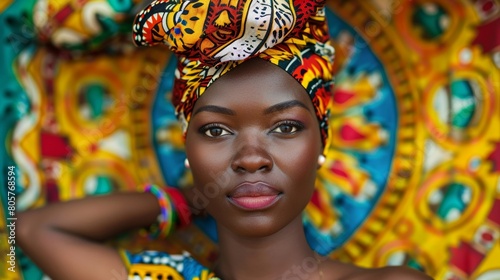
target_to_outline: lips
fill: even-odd
[[[261,182],[249,183],[251,182],[246,182],[239,185],[229,193],[228,198],[230,202],[236,206],[245,210],[262,210],[271,207],[275,203],[281,198],[281,192],[266,183]]]

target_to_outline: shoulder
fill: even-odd
[[[421,272],[411,268],[405,267],[399,266],[401,267],[387,267],[376,269],[375,276],[383,277],[383,279],[392,280],[432,280],[433,278]]]
[[[328,267],[326,272],[330,275],[338,275],[338,280],[369,280],[373,279],[390,280],[432,280],[433,278],[423,273],[411,268],[399,266],[386,267],[373,269],[371,268],[364,268],[349,264],[332,261]]]
[[[399,266],[394,266],[392,267],[386,267],[374,269],[364,269],[358,273],[355,277],[349,278],[344,279],[346,280],[356,280],[373,279],[396,280],[432,280],[433,278],[419,271],[407,267]]]

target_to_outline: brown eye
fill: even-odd
[[[278,132],[277,130],[277,132],[284,133],[291,133],[296,131],[297,130],[296,128],[292,126],[287,124],[284,124],[277,127]]]
[[[205,134],[208,136],[212,137],[216,137],[222,135],[223,131],[221,128],[211,128],[207,130]]]
[[[210,125],[200,129],[202,130],[201,132],[207,136],[213,138],[231,134],[229,131],[217,125]]]
[[[295,133],[299,131],[303,128],[303,125],[297,122],[294,122],[288,121],[277,125],[276,128],[273,129],[272,132],[284,134],[291,134]]]

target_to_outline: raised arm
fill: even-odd
[[[42,270],[54,280],[63,279],[86,279],[114,279],[119,280],[127,278],[126,270],[117,251],[101,242],[122,232],[150,225],[155,222],[160,212],[160,208],[154,195],[147,193],[118,193],[110,195],[95,197],[53,204],[37,209],[19,213],[18,218],[17,241],[23,250]]]

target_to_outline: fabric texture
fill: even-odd
[[[134,254],[128,251],[120,251],[123,261],[127,265],[129,274],[128,279],[136,280],[149,279],[192,280],[221,280],[213,275],[214,274],[195,260],[186,252],[178,255],[155,251],[145,251]]]
[[[196,101],[214,81],[246,60],[256,57],[266,60],[286,71],[304,87],[311,98],[320,126],[324,147],[328,136],[327,106],[331,96],[334,49],[330,44],[324,9],[324,1],[303,0],[299,1],[275,0],[276,1],[262,0],[212,1],[206,0],[182,1],[158,0],[153,2],[138,14],[133,25],[134,39],[137,45],[150,46],[158,44],[165,44],[179,57],[172,96],[178,119],[183,123],[185,133]]]

